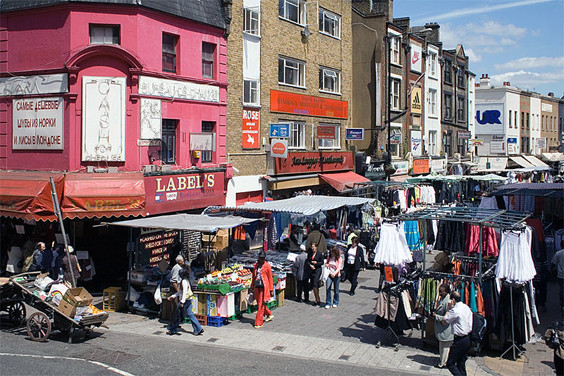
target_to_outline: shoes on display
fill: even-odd
[[[267,322],[271,321],[274,317],[274,315],[270,315],[263,321]]]

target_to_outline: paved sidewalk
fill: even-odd
[[[201,336],[192,336],[191,324],[184,324],[182,334],[172,338],[189,343],[204,343],[233,348],[280,354],[297,357],[344,362],[370,367],[385,368],[421,374],[446,375],[451,374],[446,370],[433,367],[438,361],[437,349],[422,348],[421,331],[415,330],[400,338],[401,345],[396,347],[393,342],[391,333],[375,327],[373,311],[376,285],[378,281],[378,272],[373,270],[361,271],[356,296],[349,296],[348,291],[350,284],[346,282],[341,284],[340,304],[338,308],[327,309],[286,300],[284,306],[274,310],[274,319],[259,329],[253,328],[255,314],[244,314],[240,320],[234,321],[223,327],[205,327],[205,334]],[[141,316],[123,313],[111,313],[107,323],[110,331],[133,333],[151,336],[166,336],[166,323]],[[489,375],[481,358],[470,358],[467,363],[468,375]],[[320,293],[324,302],[325,288],[321,288]]]

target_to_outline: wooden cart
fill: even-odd
[[[27,332],[31,340],[36,341],[47,341],[52,329],[57,329],[68,334],[68,342],[71,344],[77,330],[91,331],[93,327],[98,327],[102,325],[108,317],[108,313],[104,313],[83,317],[79,321],[69,317],[59,310],[57,306],[49,301],[43,300],[32,292],[36,289],[34,283],[39,272],[33,272],[19,274],[11,277],[8,282],[1,286],[2,295],[5,290],[8,296],[12,292],[14,297],[11,303],[5,302],[14,307],[12,316],[16,321],[21,317],[25,318],[25,309],[24,302],[38,311],[31,314],[26,322]],[[23,315],[20,308],[23,307]],[[18,322],[22,323],[23,319]]]

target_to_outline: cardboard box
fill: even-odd
[[[58,304],[58,309],[65,315],[73,319],[76,313],[76,307],[72,305],[68,302],[64,300],[63,300]]]
[[[196,294],[196,295],[198,299],[198,303],[197,314],[204,316],[207,316],[207,294],[203,293],[200,293]]]
[[[240,292],[239,309],[241,312],[246,310],[250,307],[249,306],[247,298],[249,293],[249,290],[245,289]]]
[[[76,307],[79,306],[87,306],[91,304],[93,300],[92,295],[88,293],[88,291],[84,288],[74,288],[67,291],[64,296],[64,300]]]
[[[207,299],[207,316],[218,316],[217,297],[217,295],[208,294]]]

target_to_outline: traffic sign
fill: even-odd
[[[271,123],[270,126],[270,137],[273,138],[289,138],[290,123]]]

